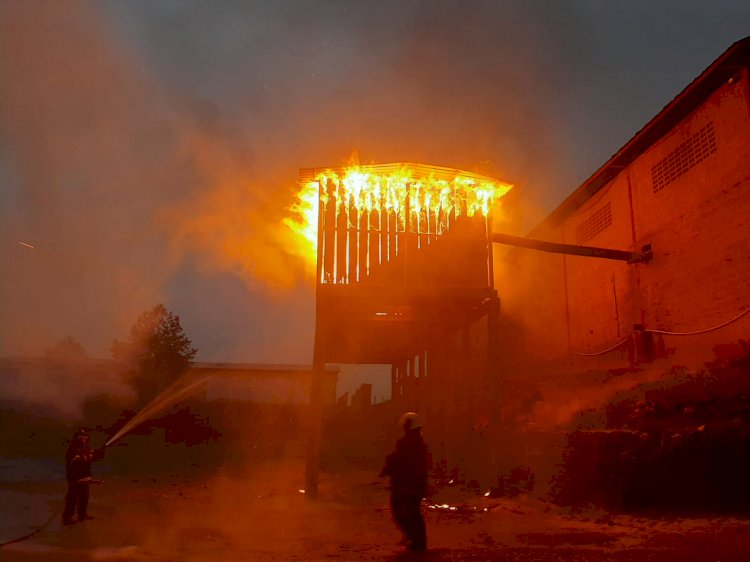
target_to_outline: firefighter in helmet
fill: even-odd
[[[428,481],[428,473],[431,467],[431,457],[422,435],[422,423],[419,415],[414,412],[407,412],[401,417],[400,424],[403,429],[404,434],[396,443],[393,451],[386,457],[384,466],[380,474],[381,477],[390,477],[390,496],[393,519],[404,535],[402,543],[412,550],[426,550],[426,532],[425,523],[421,510],[421,501],[427,493]]]
[[[89,497],[89,488],[91,484],[101,482],[92,478],[91,465],[94,461],[101,460],[104,456],[105,447],[93,451],[89,446],[90,432],[89,428],[79,428],[75,432],[66,452],[65,460],[66,466],[67,492],[65,498],[65,505],[62,517],[63,525],[70,525],[74,523],[73,515],[77,514],[79,522],[94,518],[87,513]]]

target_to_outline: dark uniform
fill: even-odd
[[[93,518],[87,512],[89,497],[89,487],[91,483],[91,463],[104,457],[104,448],[93,450],[89,447],[89,434],[86,430],[80,429],[75,434],[66,452],[66,468],[67,490],[62,518],[63,524],[69,525],[74,522],[73,517],[74,513],[78,515],[78,520],[82,521]]]
[[[390,477],[391,506],[394,520],[403,533],[407,546],[414,550],[426,550],[426,533],[425,522],[420,509],[421,501],[427,492],[428,482],[428,473],[431,467],[431,458],[421,433],[421,427],[411,427],[414,418],[407,418],[408,414],[401,420],[404,427],[404,436],[397,441],[394,451],[387,456],[380,475]]]

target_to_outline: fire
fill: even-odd
[[[384,165],[355,165],[341,169],[316,170],[311,176],[303,179],[295,201],[288,209],[292,217],[284,219],[284,224],[300,237],[304,255],[314,264],[317,256],[317,228],[319,215],[326,218],[331,204],[335,205],[335,218],[345,216],[349,227],[356,229],[364,213],[376,213],[379,219],[366,221],[368,231],[379,231],[385,216],[395,216],[398,231],[416,234],[440,235],[448,230],[452,221],[461,216],[489,215],[497,201],[511,189],[513,185],[482,176],[456,170],[416,164],[388,164]]]
[[[309,182],[302,185],[297,195],[297,200],[287,209],[292,216],[286,218],[282,221],[293,233],[299,237],[302,243],[303,253],[306,258],[311,258],[311,263],[315,262],[317,251],[317,232],[319,201],[319,188],[317,182]]]

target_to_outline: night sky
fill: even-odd
[[[74,2],[5,0],[0,9],[1,212],[2,324],[1,356],[36,356],[69,334],[94,357],[108,357],[112,338],[123,338],[139,313],[160,302],[179,315],[203,362],[307,363],[311,360],[314,298],[309,266],[295,251],[297,243],[281,223],[294,196],[298,168],[342,165],[356,149],[362,162],[416,161],[477,171],[515,183],[523,204],[520,222],[527,231],[544,217],[730,45],[750,33],[750,3],[743,1],[491,1],[269,1],[147,0]]]

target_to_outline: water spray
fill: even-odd
[[[178,379],[137,413],[114,435],[103,445],[102,449],[110,446],[155,414],[177,403],[196,391],[202,385],[212,378],[215,370],[211,370],[196,381],[187,382],[191,375],[186,374]],[[48,527],[60,514],[60,510],[54,511],[47,521],[31,532],[19,537],[0,543],[0,547],[23,541],[37,534]],[[78,481],[87,484],[97,484],[104,481],[88,477]]]
[[[191,377],[187,374],[182,376],[166,389],[158,395],[149,403],[132,417],[120,430],[107,440],[103,447],[109,447],[135,428],[136,427],[154,415],[179,402],[193,393],[203,384],[213,377],[213,370],[201,378],[188,384],[187,379]]]

